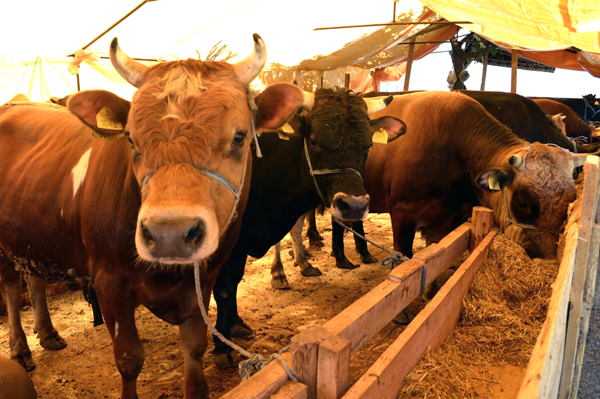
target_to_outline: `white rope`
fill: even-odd
[[[272,354],[268,360],[265,360],[261,354],[253,354],[245,350],[222,335],[212,324],[209,319],[205,308],[200,280],[200,269],[199,262],[195,260],[194,265],[195,283],[198,302],[202,317],[205,323],[212,333],[224,343],[249,359],[239,363],[239,373],[243,381],[247,380],[255,372],[260,370],[268,364],[274,359],[279,360],[282,364],[288,375],[292,381],[299,382],[281,354],[289,350],[289,347],[285,347],[278,353]]]

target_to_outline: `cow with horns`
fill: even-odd
[[[361,95],[339,89],[319,89],[311,96],[315,99],[304,107],[305,112],[294,117],[288,124],[293,133],[288,135],[284,131],[271,135],[263,134],[259,140],[264,158],[253,160],[252,181],[247,209],[243,217],[241,233],[229,260],[222,267],[214,289],[214,296],[218,307],[217,328],[227,339],[233,335],[247,335],[251,331],[238,314],[236,296],[238,286],[243,276],[247,255],[257,258],[264,256],[270,248],[286,235],[301,215],[321,204],[333,215],[341,220],[360,220],[367,216],[369,209],[369,197],[361,181],[368,152],[374,141],[392,141],[404,134],[407,128],[402,121],[392,116],[384,116],[370,120],[368,115],[382,109],[390,103],[392,97],[381,99],[363,99]],[[236,361],[230,357],[227,346],[215,338],[215,356],[218,363],[226,365]],[[302,275],[316,275],[321,273],[306,262],[300,262]],[[284,274],[274,277],[276,286],[286,286],[287,282]],[[386,137],[373,137],[384,128],[388,133]]]
[[[68,110],[30,105],[5,105],[0,108],[0,286],[9,312],[11,357],[29,371],[35,367],[19,317],[20,270],[25,269],[32,298],[35,326],[42,348],[61,349],[67,345],[52,324],[46,303],[46,278],[78,277],[93,280],[112,341],[116,364],[122,379],[121,398],[136,398],[136,382],[146,355],[133,318],[136,306],[143,305],[160,318],[179,327],[185,364],[185,398],[205,398],[209,395],[201,361],[207,346],[206,329],[195,294],[193,264],[198,265],[205,308],[222,263],[228,258],[239,233],[250,186],[251,143],[254,130],[273,129],[283,125],[306,100],[301,89],[291,84],[281,84],[266,90],[254,101],[248,97],[248,86],[266,64],[266,47],[261,37],[255,34],[253,54],[236,64],[215,61],[185,60],[162,63],[148,67],[125,55],[114,38],[110,48],[110,58],[117,72],[137,89],[131,103],[107,91],[96,90],[77,93],[68,101]]]

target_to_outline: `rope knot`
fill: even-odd
[[[402,253],[394,251],[391,255],[383,259],[384,260],[380,263],[384,266],[390,266],[392,271],[396,266],[397,266],[410,259],[402,254]]]

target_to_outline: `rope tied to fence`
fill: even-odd
[[[203,320],[212,333],[224,343],[249,359],[239,363],[239,372],[242,382],[249,378],[256,372],[260,370],[275,359],[281,362],[286,372],[291,380],[298,382],[298,380],[295,376],[285,360],[281,355],[289,350],[289,346],[282,348],[280,352],[272,354],[268,360],[265,360],[263,356],[259,354],[252,354],[234,343],[225,337],[213,326],[208,317],[204,304],[204,300],[200,280],[200,270],[199,261],[194,261],[194,269],[196,292],[199,306]]]
[[[364,236],[347,226],[337,219],[338,218],[333,217],[332,220],[347,230],[351,232],[356,236],[376,247],[386,252],[391,255],[382,260],[381,264],[384,266],[390,266],[392,271],[395,267],[406,261],[411,260],[400,252],[395,251],[391,251],[383,247],[368,239]]]

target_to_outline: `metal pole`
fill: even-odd
[[[352,28],[371,27],[382,26],[405,25],[441,25],[464,24],[473,24],[472,22],[466,21],[457,21],[453,22],[445,21],[433,21],[431,22],[400,22],[388,23],[376,24],[354,25],[345,26],[327,27],[315,28],[314,31],[324,30],[339,29]]]

